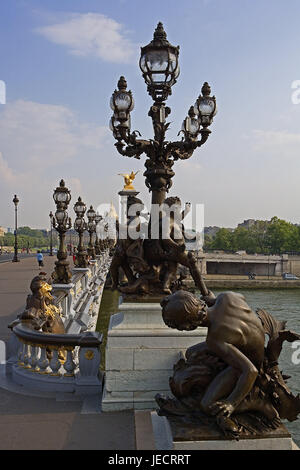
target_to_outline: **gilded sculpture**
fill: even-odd
[[[30,286],[32,293],[27,296],[26,306],[24,311],[18,316],[17,323],[21,322],[30,328],[48,333],[60,334],[65,333],[65,328],[61,317],[59,308],[54,304],[54,298],[51,293],[52,287],[50,283],[46,280],[45,273],[41,272],[40,274],[32,279]]]
[[[118,175],[123,176],[124,180],[124,184],[123,191],[135,191],[133,184],[132,184],[138,172],[138,170],[135,174],[132,170],[130,174],[120,174]]]

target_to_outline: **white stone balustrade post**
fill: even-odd
[[[39,349],[37,345],[35,344],[31,344],[31,355],[29,363],[30,363],[32,369],[35,370],[37,365],[38,359],[38,355]]]
[[[66,372],[64,375],[66,377],[72,377],[74,376],[74,372],[76,368],[76,364],[74,361],[73,355],[74,347],[65,347],[67,354],[66,360],[64,364],[64,368]]]
[[[37,365],[39,369],[39,373],[43,374],[47,374],[48,373],[47,370],[49,365],[49,361],[47,357],[47,351],[45,346],[41,346],[40,344],[41,350],[41,352],[40,357],[37,363]]]
[[[59,348],[57,347],[52,346],[51,349],[52,357],[50,361],[49,365],[52,371],[50,374],[52,376],[58,376],[60,375],[59,371],[61,367],[61,363],[59,360],[58,353],[59,355]]]

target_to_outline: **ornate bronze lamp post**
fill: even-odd
[[[98,224],[102,221],[103,217],[99,214],[97,213],[95,217],[95,224],[96,226],[95,230],[96,235],[95,244],[95,254],[97,255],[101,255],[101,250],[100,241],[98,236],[97,229]]]
[[[69,269],[69,263],[67,260],[67,252],[65,244],[65,237],[66,233],[71,227],[71,219],[68,215],[67,210],[71,197],[70,192],[66,186],[64,180],[61,180],[59,186],[54,191],[53,196],[57,209],[53,218],[53,226],[57,231],[59,235],[59,247],[57,255],[58,260],[55,263],[55,270],[52,274],[55,283],[67,284],[70,283],[72,275]]]
[[[96,231],[96,223],[95,221],[96,213],[91,205],[90,208],[87,212],[88,224],[87,224],[89,235],[88,254],[89,258],[91,259],[95,259],[95,248],[93,242],[93,235]]]
[[[194,106],[191,107],[182,127],[183,136],[180,141],[172,142],[165,140],[165,134],[169,126],[166,119],[172,110],[164,104],[168,97],[172,92],[172,87],[176,82],[180,71],[178,62],[179,46],[175,47],[168,42],[162,23],[158,23],[153,39],[147,46],[141,48],[140,66],[148,91],[154,102],[149,111],[148,115],[152,118],[154,133],[154,139],[148,140],[137,139],[137,130],[130,134],[130,113],[134,107],[134,103],[131,91],[127,91],[127,84],[125,78],[121,77],[118,83],[118,89],[114,91],[110,103],[114,113],[110,122],[110,127],[117,142],[115,145],[118,151],[122,155],[139,159],[141,154],[145,153],[147,158],[145,164],[146,170],[143,174],[146,178],[146,185],[152,193],[152,204],[162,204],[172,183],[172,179],[175,173],[172,169],[174,162],[179,159],[187,159],[191,157],[194,151],[205,143],[211,131],[208,129],[216,113],[216,101],[214,96],[210,96],[211,89],[206,81],[203,86]],[[197,140],[199,134],[201,139]]]
[[[134,103],[131,91],[127,91],[127,84],[125,78],[121,76],[110,102],[113,113],[110,123],[110,127],[116,140],[115,146],[120,154],[125,156],[139,159],[142,154],[146,155],[144,176],[146,185],[152,194],[152,202],[150,219],[148,225],[148,237],[140,243],[142,255],[137,262],[127,257],[127,265],[131,263],[131,274],[136,280],[120,290],[126,293],[143,292],[160,292],[169,293],[171,284],[176,277],[176,270],[179,263],[189,268],[195,283],[204,296],[207,291],[196,263],[196,259],[187,252],[182,250],[179,243],[174,242],[171,252],[164,248],[164,239],[172,237],[172,229],[170,224],[174,224],[175,211],[179,216],[179,209],[173,206],[181,206],[180,198],[166,198],[166,194],[172,185],[172,179],[174,175],[173,166],[175,161],[189,159],[195,150],[206,142],[211,132],[209,128],[217,111],[215,97],[211,95],[211,89],[206,81],[203,86],[194,106],[190,107],[181,129],[182,136],[181,140],[172,142],[165,139],[169,124],[166,120],[172,110],[164,103],[172,92],[172,87],[176,82],[180,72],[178,60],[179,52],[179,46],[175,47],[168,42],[162,23],[158,23],[153,39],[149,44],[141,48],[140,67],[144,79],[147,86],[147,90],[153,101],[148,114],[152,119],[154,138],[147,140],[136,138],[141,134],[137,131],[130,132],[130,113],[133,109]],[[173,222],[169,223],[168,233],[162,234],[165,207],[169,208],[173,215]],[[122,264],[121,257],[117,261]]]
[[[14,195],[13,202],[15,206],[15,229],[14,233],[15,237],[14,250],[14,256],[12,260],[12,262],[19,262],[20,260],[18,257],[18,249],[17,232],[17,228],[18,230],[17,223],[17,208],[19,201],[17,195]]]
[[[54,217],[52,212],[51,210],[49,214],[50,222],[50,251],[49,256],[53,256],[53,242],[52,231],[53,221],[53,217]]]
[[[78,200],[74,206],[74,210],[76,214],[76,218],[74,224],[74,228],[79,236],[79,242],[77,247],[76,260],[76,267],[81,268],[87,268],[87,253],[84,247],[83,242],[83,234],[87,229],[87,225],[84,219],[84,215],[86,211],[86,205],[79,196]]]

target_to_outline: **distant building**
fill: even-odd
[[[9,227],[8,226],[6,233],[14,233],[14,229]]]
[[[204,235],[210,236],[210,237],[214,238],[216,234],[220,229],[220,227],[216,226],[207,226],[209,227],[204,227]]]
[[[217,233],[222,227],[214,226],[207,226],[209,227],[204,227],[204,235],[213,238],[215,237]],[[228,230],[232,232],[235,230],[232,228],[227,227],[226,230]]]
[[[3,237],[7,231],[5,228],[0,226],[0,237]]]
[[[246,219],[248,220],[244,220],[244,222],[239,224],[238,225],[237,227],[245,228],[248,229],[255,225],[256,221],[255,219]]]

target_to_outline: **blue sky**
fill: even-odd
[[[300,79],[300,1],[292,0],[284,3],[276,0],[168,0],[147,2],[143,0],[2,0],[0,8],[0,80],[6,81],[7,103],[0,106],[0,225],[9,226],[13,224],[12,196],[17,193],[20,199],[20,224],[41,227],[47,226],[49,210],[53,210],[52,191],[62,176],[72,191],[72,206],[79,195],[89,204],[97,205],[112,200],[117,205],[117,193],[122,187],[121,177],[116,174],[130,170],[140,170],[136,180],[136,186],[145,202],[149,201],[142,174],[144,161],[130,160],[118,154],[107,126],[111,114],[109,99],[121,74],[125,76],[136,101],[132,115],[132,128],[140,130],[145,138],[152,138],[151,120],[147,115],[151,102],[138,66],[139,48],[149,42],[158,21],[163,21],[170,43],[180,46],[180,61],[181,73],[167,104],[171,107],[169,139],[175,139],[190,105],[194,103],[204,81],[209,81],[218,103],[218,113],[211,128],[212,133],[206,145],[195,152],[190,160],[176,163],[172,194],[180,196],[182,200],[205,204],[205,225],[233,226],[247,218],[268,219],[275,215],[299,223],[300,126],[300,105],[292,102],[292,82]]]

